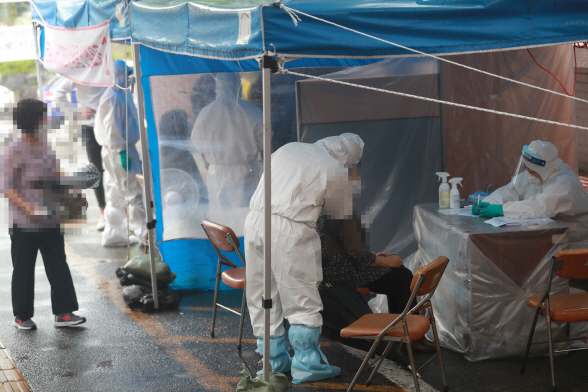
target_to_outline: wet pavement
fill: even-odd
[[[49,286],[39,257],[36,271],[35,319],[37,331],[21,331],[12,326],[12,312],[10,294],[11,266],[9,237],[4,230],[0,235],[0,340],[33,392],[124,391],[235,391],[241,367],[236,352],[238,325],[238,316],[219,309],[215,339],[210,337],[213,292],[185,295],[179,309],[150,314],[131,311],[122,301],[122,290],[114,271],[127,261],[127,248],[101,248],[99,233],[93,228],[97,221],[97,208],[90,207],[88,222],[66,237],[66,250],[80,305],[79,314],[87,317],[89,322],[77,328],[53,328]],[[520,358],[470,363],[458,354],[444,350],[444,360],[450,391],[550,391],[549,361],[546,356],[530,359],[525,376],[519,373]],[[326,381],[291,386],[291,391],[345,391],[365,353],[325,339],[321,344],[332,364],[342,367],[342,375]],[[556,357],[556,372],[559,391],[588,392],[588,351],[584,351]],[[374,391],[414,391],[411,374],[391,361],[387,361],[370,387],[358,385],[355,390]],[[424,382],[421,391],[443,390],[438,364],[436,359],[420,372]],[[243,356],[252,367],[259,369],[259,355],[254,352],[256,344],[247,318],[244,334]],[[240,307],[241,291],[221,292],[219,302],[236,309]],[[142,252],[138,247],[131,247],[131,257]],[[423,363],[429,357],[417,354],[417,363]],[[88,199],[91,204],[94,200],[91,194]],[[367,372],[360,380],[367,379]]]

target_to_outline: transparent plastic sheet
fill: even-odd
[[[155,120],[159,150],[159,169],[155,168],[154,176],[159,176],[159,188],[153,191],[160,194],[162,218],[163,233],[159,247],[165,260],[178,275],[171,287],[180,290],[214,289],[217,258],[200,224],[206,219],[231,227],[239,238],[243,236],[245,218],[249,210],[249,201],[258,184],[262,169],[262,125],[261,121],[262,95],[261,72],[241,72],[237,73],[215,73],[151,76],[149,80],[153,115]],[[276,149],[287,143],[297,141],[295,81],[301,79],[291,75],[276,74],[271,76],[272,90],[272,150]],[[304,68],[304,72],[318,75],[340,70],[346,67]],[[237,168],[231,164],[245,156],[247,164]],[[240,262],[234,253],[225,255],[240,266]],[[228,177],[236,180],[233,184],[219,181]],[[219,89],[219,74],[223,81],[225,88]],[[217,180],[211,185],[212,171]],[[232,100],[230,105],[221,100]],[[228,288],[221,283],[221,289]]]
[[[461,196],[465,198],[476,191],[485,191],[489,184],[493,184],[495,190],[509,182],[521,153],[522,146],[534,140],[546,140],[556,145],[561,159],[576,172],[577,166],[575,151],[575,134],[574,129],[444,105],[447,170],[451,175],[464,178]],[[565,123],[574,124],[574,100],[541,91],[449,64],[442,63],[443,100]],[[557,80],[536,65],[526,49],[450,56],[452,61],[553,91],[564,93]],[[559,78],[568,91],[572,90],[574,79],[572,45],[555,46],[529,49],[538,63]]]
[[[443,164],[440,108],[438,104],[320,81],[310,80],[299,82],[297,88],[298,100],[300,141],[312,143],[324,137],[350,132],[358,134],[365,143],[361,166],[362,188],[361,197],[354,201],[356,211],[362,215],[362,222],[369,231],[369,249],[408,256],[417,249],[412,228],[412,209],[416,204],[436,201],[438,186],[435,173],[441,170]],[[438,67],[436,60],[416,58],[386,60],[366,66],[352,68],[325,75],[328,78],[439,99]]]
[[[243,87],[241,82],[246,74],[228,73],[224,74],[198,74],[151,77],[151,86],[159,143],[160,165],[159,169],[164,231],[163,240],[186,238],[207,238],[199,224],[204,219],[209,219],[233,228],[238,235],[242,235],[244,219],[248,211],[249,200],[259,181],[262,137],[262,113],[259,107],[243,98]]]
[[[519,226],[495,228],[485,223],[483,218],[458,216],[446,211],[440,213],[436,204],[418,205],[414,210],[414,226],[419,248],[417,252],[405,260],[405,265],[413,272],[442,255],[449,257],[450,262],[432,300],[442,346],[464,354],[468,360],[475,361],[494,358],[523,355],[534,313],[526,304],[527,298],[533,296],[541,296],[545,293],[551,256],[568,246],[567,227],[557,223],[551,223],[536,229]],[[533,342],[547,341],[547,329],[544,320],[539,320]],[[552,294],[566,294],[568,289],[566,280],[555,278],[552,285]],[[546,353],[546,345],[532,346],[532,353]],[[564,327],[555,325],[554,332],[559,337],[564,333]]]
[[[262,169],[262,125],[261,121],[262,93],[261,72],[243,72],[239,73],[222,73],[150,76],[150,82],[154,115],[157,126],[160,160],[161,192],[164,232],[163,241],[185,238],[207,238],[199,224],[204,219],[209,219],[232,227],[238,236],[242,236],[244,219],[248,211],[249,201],[258,184]],[[300,78],[290,75],[272,74],[272,151],[287,143],[297,141],[295,83]],[[220,195],[211,195],[211,170],[217,174],[221,173],[235,174],[234,182],[221,190]],[[343,69],[345,67],[320,67],[316,68],[305,68],[303,72],[318,75]],[[232,166],[242,162],[250,174],[245,176]],[[220,198],[221,208],[211,207],[213,197]],[[223,82],[223,87],[218,87],[218,78],[231,79],[236,82]],[[231,100],[239,105],[227,104],[225,100]]]

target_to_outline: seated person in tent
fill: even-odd
[[[479,203],[475,203],[471,213],[490,218],[504,215],[511,218],[536,218],[547,217],[563,221],[569,228],[571,249],[588,248],[588,194],[574,171],[559,158],[556,146],[549,142],[536,140],[523,147],[520,159],[511,182],[498,189]]]
[[[383,252],[375,253],[366,250],[366,234],[357,215],[343,220],[334,220],[321,213],[317,222],[316,228],[321,240],[321,246],[323,273],[322,285],[326,287],[333,286],[340,286],[350,289],[367,288],[373,293],[384,294],[388,297],[388,312],[400,314],[404,310],[411,295],[410,287],[413,276],[412,272],[404,266],[402,258],[394,254],[389,255]],[[435,350],[435,346],[422,339],[412,343],[413,350],[421,352],[431,352]],[[357,169],[353,169],[350,176],[350,181],[356,193],[362,188],[359,186],[360,178],[357,174]],[[364,314],[356,314],[361,307],[356,307],[351,310],[359,318]],[[324,316],[329,314],[325,304]],[[329,325],[329,320],[325,320],[325,324]]]

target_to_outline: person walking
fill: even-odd
[[[67,327],[84,323],[86,318],[73,314],[79,309],[72,277],[66,259],[63,235],[60,226],[59,192],[56,186],[61,175],[57,158],[46,140],[46,127],[47,107],[45,103],[35,99],[23,99],[17,103],[13,117],[14,123],[21,133],[20,137],[8,146],[3,157],[4,171],[3,184],[3,192],[9,203],[9,227],[13,268],[12,283],[12,301],[15,327],[24,330],[37,329],[32,319],[34,312],[34,291],[35,265],[38,252],[42,255],[47,277],[51,286],[51,299],[55,327]]]

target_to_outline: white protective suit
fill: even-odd
[[[557,149],[552,143],[541,141],[533,141],[528,147],[531,152],[545,161],[544,167],[523,160],[525,166],[541,175],[541,181],[525,170],[516,177],[515,183],[511,182],[507,185],[497,190],[483,200],[484,202],[503,205],[503,212],[506,217],[517,218],[524,214],[528,216],[538,213],[544,213],[551,218],[561,221],[569,227],[569,234],[570,248],[575,249],[588,247],[588,194],[576,174],[561,159],[557,158]]]
[[[352,214],[352,190],[349,184],[347,166],[358,162],[363,152],[363,142],[357,135],[346,133],[339,136],[326,138],[313,144],[299,143],[289,143],[277,150],[271,157],[272,183],[271,249],[272,272],[271,278],[273,306],[271,313],[271,337],[283,336],[285,332],[282,321],[284,317],[293,325],[300,324],[313,328],[322,326],[322,302],[317,288],[322,280],[321,249],[320,239],[315,227],[321,211],[338,220]],[[263,337],[264,321],[264,312],[261,301],[264,284],[264,182],[263,176],[251,200],[249,213],[245,222],[245,238],[247,299],[254,335],[259,338]]]
[[[105,92],[106,88],[104,87],[92,86],[84,85],[63,77],[63,80],[58,84],[53,92],[53,96],[56,102],[64,103],[68,102],[67,95],[75,89],[77,90],[77,101],[94,110],[97,110],[100,103],[101,96]],[[82,121],[82,125],[94,126],[95,121],[95,117],[93,116],[88,119]]]
[[[140,139],[137,110],[130,91],[119,88],[116,85],[107,89],[102,97],[96,114],[95,129],[96,140],[102,147],[102,155],[104,171],[103,181],[105,188],[107,207],[105,211],[105,220],[106,226],[102,236],[102,246],[109,246],[127,245],[126,227],[118,218],[127,206],[128,201],[128,216],[135,235],[140,241],[144,241],[147,232],[146,225],[146,217],[142,197],[142,189],[135,175],[142,173],[141,161],[135,145]],[[122,61],[116,60],[114,64],[116,84],[124,87],[127,74],[127,68]],[[126,150],[131,169],[127,172],[123,167],[120,153]],[[113,208],[120,211],[117,213],[109,211]]]
[[[191,140],[196,148],[198,154],[202,153],[208,165],[206,182],[208,191],[209,205],[210,212],[214,215],[220,212],[247,206],[258,182],[261,174],[261,167],[257,160],[263,145],[263,121],[261,109],[249,102],[239,99],[240,80],[238,74],[228,73],[219,73],[216,78],[216,99],[202,109],[195,122],[191,136]],[[199,157],[194,157],[197,162]]]

